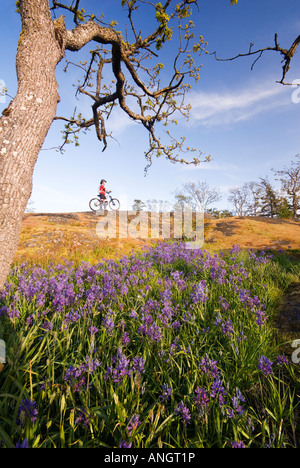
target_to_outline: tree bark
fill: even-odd
[[[21,0],[20,5],[22,24],[22,31],[20,35],[16,60],[18,87],[17,94],[3,114],[0,120],[0,290],[2,289],[7,276],[17,248],[22,224],[23,215],[32,190],[32,176],[37,157],[56,113],[57,103],[59,99],[57,83],[55,77],[55,67],[62,57],[62,49],[56,34],[50,13],[48,0]]]

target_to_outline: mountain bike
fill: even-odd
[[[89,205],[90,209],[95,212],[98,211],[107,209],[107,205],[112,211],[118,211],[120,207],[120,203],[118,199],[114,198],[109,194],[109,199],[107,200],[100,199],[100,195],[90,200]]]

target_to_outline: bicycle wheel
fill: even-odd
[[[119,210],[120,206],[120,204],[119,200],[115,198],[111,198],[109,202],[109,208],[114,211],[115,211]]]
[[[89,206],[92,211],[96,211],[100,210],[101,204],[100,200],[98,198],[94,198],[90,200],[89,205]]]

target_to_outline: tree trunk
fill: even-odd
[[[0,290],[2,289],[18,246],[23,215],[32,190],[32,177],[36,160],[55,115],[58,99],[58,87],[55,77],[55,67],[62,57],[62,49],[56,34],[50,13],[48,0],[21,0],[20,7],[22,22],[22,30],[19,41],[16,63],[18,82],[18,90],[16,96],[4,112],[0,120]]]

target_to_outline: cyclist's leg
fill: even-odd
[[[100,197],[100,204],[101,202],[100,207],[101,210],[104,209],[105,205],[104,207],[105,198],[106,198],[104,194],[100,193],[99,195]]]

